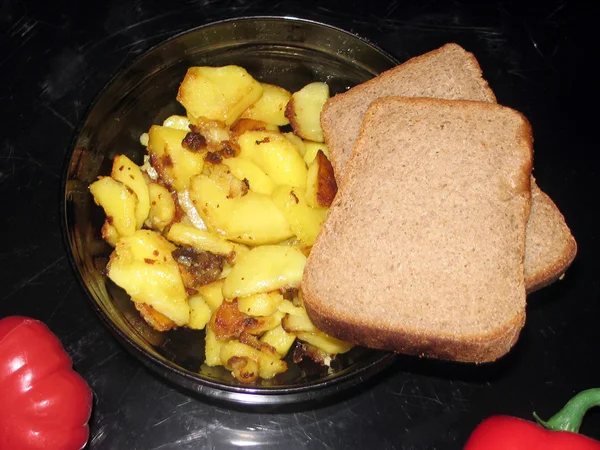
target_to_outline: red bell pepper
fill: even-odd
[[[33,319],[15,316],[0,319],[0,450],[42,450],[79,450],[85,446],[89,435],[88,423],[92,405],[92,392],[83,378],[72,369],[72,361],[63,348],[58,338],[42,323]]]
[[[600,450],[600,441],[578,434],[583,417],[589,408],[600,405],[600,388],[586,390],[578,394],[567,403],[564,408],[547,421],[543,421],[534,413],[535,418],[539,424],[514,417],[504,416],[494,416],[485,420],[477,427],[468,440],[464,450]]]

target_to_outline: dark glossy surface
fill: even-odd
[[[555,1],[532,3],[491,2],[481,5],[458,1],[397,2],[237,1],[162,2],[35,3],[27,1],[7,0],[0,5],[0,94],[2,133],[0,139],[0,188],[3,210],[3,238],[0,256],[4,289],[0,302],[0,315],[21,314],[43,319],[61,339],[79,371],[93,388],[95,396],[90,449],[158,449],[233,448],[247,443],[260,448],[336,448],[459,449],[478,422],[487,415],[503,413],[529,418],[533,410],[547,418],[578,390],[600,385],[600,369],[597,359],[600,331],[599,240],[597,106],[595,55],[600,45],[596,33],[599,8]],[[213,20],[252,14],[296,15],[352,30],[403,60],[454,40],[475,54],[500,102],[523,112],[531,120],[536,140],[535,173],[538,183],[559,205],[579,242],[580,253],[564,280],[529,297],[527,324],[515,349],[507,358],[491,366],[472,367],[401,357],[386,371],[348,392],[313,405],[279,409],[230,408],[190,396],[158,378],[124,350],[94,315],[70,266],[60,232],[60,177],[74,132],[97,94],[112,76],[153,45],[180,32]],[[600,440],[600,410],[588,416],[581,431]]]

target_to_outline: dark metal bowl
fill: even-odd
[[[182,34],[150,50],[113,79],[97,98],[81,126],[70,153],[64,179],[64,233],[75,270],[95,311],[125,347],[151,369],[181,387],[222,400],[246,404],[273,405],[316,400],[354,385],[385,367],[392,359],[392,354],[359,348],[337,357],[330,372],[310,363],[295,364],[288,360],[289,370],[273,379],[249,386],[240,384],[223,368],[212,368],[204,365],[204,332],[184,329],[162,333],[155,331],[143,321],[125,292],[107,279],[104,271],[111,249],[99,236],[104,217],[102,210],[94,204],[87,186],[100,175],[108,175],[114,155],[125,154],[140,165],[146,149],[139,144],[139,135],[172,114],[185,112],[175,99],[178,87],[188,67],[195,65],[241,65],[259,81],[280,85],[293,92],[312,81],[328,82],[332,95],[371,78],[396,64],[393,58],[367,41],[345,31],[320,23],[289,17],[248,17],[209,24]]]

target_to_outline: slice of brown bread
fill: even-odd
[[[451,360],[473,362],[492,361],[507,353],[515,342],[524,323],[526,297],[523,272],[526,221],[530,210],[532,150],[531,128],[521,113],[496,104],[466,101],[450,101],[426,98],[388,97],[374,101],[367,111],[355,151],[347,167],[347,181],[338,193],[306,264],[302,285],[304,303],[311,319],[317,327],[332,335],[364,346]]]
[[[531,209],[526,229],[526,247],[524,265],[524,274],[527,293],[533,292],[552,283],[560,277],[572,263],[577,253],[577,244],[567,225],[563,216],[558,208],[548,195],[541,191],[533,179],[531,180],[532,192]]]
[[[344,182],[345,166],[351,155],[366,109],[373,100],[387,96],[428,97],[496,102],[494,94],[484,77],[475,56],[453,43],[412,59],[383,73],[379,76],[332,98],[325,104],[321,116],[321,122],[339,188]],[[532,225],[527,228],[525,271],[525,280],[528,292],[532,292],[553,282],[565,272],[575,257],[577,249],[576,243],[562,215],[551,199],[540,191],[534,183],[537,195],[533,195],[532,212],[530,218]]]
[[[476,58],[457,44],[449,43],[438,49],[413,58],[398,66],[382,73],[378,77],[356,86],[344,93],[336,95],[327,101],[322,110],[321,122],[326,142],[329,148],[332,164],[339,183],[343,183],[341,174],[345,173],[345,166],[351,154],[365,112],[372,101],[378,98],[388,96],[425,97],[448,99],[458,99],[496,102],[495,95],[484,78]]]

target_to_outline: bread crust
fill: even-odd
[[[355,322],[348,322],[331,315],[319,307],[324,303],[305,292],[303,284],[303,292],[306,309],[313,324],[319,329],[340,339],[366,347],[406,354],[451,361],[478,363],[492,362],[507,354],[517,341],[521,330],[525,323],[525,310],[520,311],[506,324],[501,328],[488,335],[474,335],[458,342],[450,336],[443,336],[427,335],[416,330],[403,329],[393,330],[383,330],[367,323]]]
[[[539,189],[536,183],[532,179],[532,207],[528,221],[526,232],[526,250],[524,270],[526,288],[528,294],[536,291],[553,283],[563,275],[575,259],[578,249],[576,241],[571,233],[561,212],[549,196]],[[540,256],[533,254],[537,252],[541,253]]]

